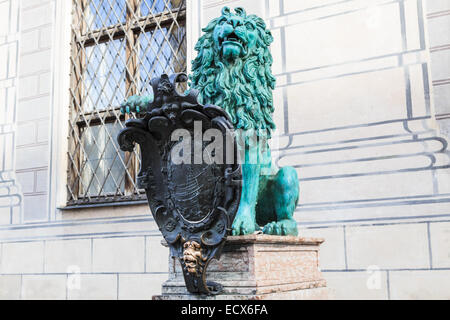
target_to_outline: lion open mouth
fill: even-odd
[[[220,40],[220,46],[221,46],[226,43],[231,43],[236,44],[244,48],[245,43],[244,42],[235,32],[233,32],[221,39]]]

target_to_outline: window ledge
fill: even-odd
[[[86,209],[97,208],[108,207],[127,206],[138,205],[147,204],[147,200],[138,200],[134,201],[128,201],[114,202],[96,203],[86,204],[70,205],[63,207],[58,207],[59,210],[65,211],[74,210]]]

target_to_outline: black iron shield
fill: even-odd
[[[181,262],[187,290],[191,293],[213,295],[222,292],[222,286],[218,283],[206,281],[206,269],[213,258],[219,259],[226,238],[230,233],[241,195],[242,174],[238,159],[237,145],[231,120],[223,109],[210,105],[203,106],[197,101],[198,92],[192,88],[187,94],[180,94],[176,89],[176,83],[188,81],[186,74],[177,74],[169,76],[164,75],[151,81],[154,94],[154,100],[143,118],[128,120],[124,129],[117,135],[121,150],[131,152],[136,142],[140,145],[141,165],[137,180],[139,188],[145,189],[152,214],[159,228],[170,247],[171,255]]]

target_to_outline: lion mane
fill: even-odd
[[[191,85],[199,91],[199,99],[201,103],[217,105],[225,109],[230,116],[236,129],[255,130],[258,136],[262,135],[270,138],[271,132],[275,127],[272,117],[274,109],[272,91],[275,87],[275,79],[271,71],[273,60],[269,47],[273,40],[271,33],[266,27],[264,20],[255,15],[247,15],[244,9],[240,8],[235,9],[236,15],[243,17],[246,21],[252,21],[256,27],[257,33],[256,45],[246,50],[244,56],[232,62],[226,61],[221,55],[213,40],[213,32],[220,20],[233,14],[226,6],[222,11],[222,16],[214,19],[203,29],[204,34],[200,37],[194,49],[199,53],[192,63]]]

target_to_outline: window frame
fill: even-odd
[[[87,32],[86,20],[83,16],[83,11],[90,2],[86,0],[72,0],[71,4],[73,11],[72,15],[71,36],[70,70],[71,70],[69,95],[70,99],[68,126],[69,135],[67,151],[67,164],[68,162],[65,208],[99,205],[112,205],[116,203],[138,203],[146,201],[146,196],[143,190],[137,190],[135,180],[137,174],[139,160],[135,152],[131,153],[126,152],[124,160],[127,169],[125,173],[125,194],[119,195],[117,189],[115,194],[110,196],[103,194],[102,188],[99,196],[89,196],[88,191],[81,195],[79,191],[82,178],[81,166],[83,149],[78,146],[82,144],[80,128],[84,126],[99,125],[103,126],[110,122],[118,121],[123,125],[124,121],[135,116],[120,114],[120,106],[109,106],[104,110],[95,109],[88,112],[77,110],[82,104],[85,93],[81,85],[76,85],[84,82],[83,73],[86,68],[86,48],[109,42],[118,39],[125,41],[125,93],[127,97],[138,93],[136,80],[139,76],[139,52],[136,48],[140,34],[168,27],[167,36],[164,34],[164,42],[169,42],[173,26],[184,28],[184,34],[179,46],[175,52],[170,45],[171,50],[178,54],[183,43],[186,49],[185,60],[181,62],[185,70],[188,66],[189,50],[187,14],[189,1],[182,0],[179,7],[171,9],[166,5],[163,11],[155,14],[149,12],[147,16],[140,17],[140,5],[142,0],[126,0],[126,21]],[[161,54],[160,46],[154,50]],[[73,121],[75,115],[78,121]],[[167,4],[171,0],[164,0]],[[74,153],[76,158],[71,157]],[[176,58],[179,64],[179,57]]]

